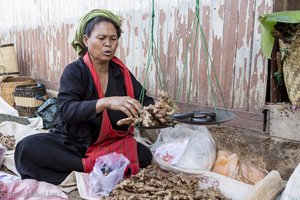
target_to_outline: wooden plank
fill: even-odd
[[[266,0],[260,1],[262,0],[256,0],[255,7],[254,6],[255,14],[253,17],[254,22],[253,25],[253,34],[252,38],[253,43],[252,45],[251,66],[249,86],[249,112],[262,112],[263,107],[265,104],[266,97],[267,73],[268,73],[267,68],[267,59],[262,55],[261,46],[261,31],[260,27],[259,20],[257,20],[260,15],[264,13],[268,13],[272,12],[273,8],[273,2]]]
[[[189,66],[189,62],[185,67],[185,61],[190,51],[189,47],[188,42],[192,29],[191,25],[193,20],[189,16],[189,8],[187,3],[184,3],[180,0],[177,3],[183,5],[174,9],[174,17],[175,17],[174,21],[175,25],[174,30],[172,36],[173,36],[174,44],[176,45],[174,50],[175,56],[175,82],[174,89],[172,92],[174,95],[176,98],[179,91],[179,99],[186,101],[187,99],[187,79]],[[170,60],[167,62],[172,63]]]
[[[198,104],[205,105],[209,104],[209,100],[211,96],[208,82],[207,71],[208,70],[206,64],[205,52],[204,47],[203,49],[204,44],[200,35],[202,33],[199,33],[198,52],[198,56],[196,57],[199,57],[196,63],[195,68],[194,70],[198,72],[198,77],[194,79],[196,82],[197,86],[197,92],[196,103]],[[202,0],[202,5],[200,5],[200,16],[202,20],[200,25],[202,26],[204,37],[208,44],[210,40],[209,35],[210,37],[211,21],[211,1],[207,0],[203,1]],[[211,49],[207,49],[210,51],[211,53]]]
[[[274,136],[292,140],[300,141],[300,131],[299,133],[300,127],[300,112],[293,112],[286,110],[287,111],[282,111],[283,106],[281,105],[271,104],[264,107],[269,110],[268,111],[267,125],[269,128],[269,132],[271,136]]]
[[[198,55],[200,55],[200,49],[201,51],[200,44],[199,46],[201,40],[199,28],[201,21],[198,27],[198,33],[197,30],[197,19],[195,18],[197,14],[196,12],[196,1],[191,1],[188,5],[188,10],[187,8],[188,14],[187,13],[189,25],[189,27],[187,28],[191,29],[187,33],[187,35],[186,42],[190,40],[190,45],[189,54],[187,54],[188,58],[187,71],[185,78],[186,86],[186,88],[182,88],[186,91],[185,101],[188,102],[197,102],[198,86],[197,82],[198,82],[201,71],[204,71],[204,67],[198,64]],[[201,14],[200,7],[199,9],[199,13],[198,14]],[[201,7],[201,5],[198,6]]]
[[[236,66],[234,65],[235,55],[237,48],[236,44],[238,35],[237,29],[239,14],[238,9],[238,5],[236,2],[230,1],[225,1],[224,25],[223,38],[222,45],[224,49],[226,46],[226,50],[222,52],[223,56],[222,57],[222,75],[219,76],[223,78],[220,81],[221,87],[223,94],[225,97],[225,102],[228,107],[229,108],[233,108],[233,96],[234,78],[232,78],[232,74],[234,73],[234,70]],[[232,10],[229,13],[228,10]],[[221,105],[223,104],[218,104]]]
[[[163,51],[166,52],[164,56],[166,56],[164,62],[160,62],[160,65],[162,74],[160,74],[160,75],[163,80],[162,82],[164,87],[168,89],[166,90],[175,98],[177,94],[179,84],[178,81],[178,69],[181,69],[178,62],[177,61],[179,44],[174,36],[178,32],[178,28],[177,23],[179,23],[179,11],[174,4],[172,6],[172,3],[168,3],[168,7],[166,13],[166,17],[165,22],[167,35],[163,33],[164,40]],[[157,58],[161,58],[161,56],[162,52],[161,52],[157,49],[158,54]],[[178,4],[180,0],[177,0],[176,4]]]
[[[154,93],[156,95],[158,90],[163,90],[168,91],[172,94],[175,89],[175,84],[167,84],[173,82],[176,69],[175,64],[168,63],[169,59],[169,55],[174,54],[174,50],[177,48],[170,48],[168,43],[169,39],[169,34],[173,34],[173,31],[169,32],[171,29],[175,29],[175,24],[173,20],[177,20],[172,18],[174,6],[172,10],[172,5],[169,4],[169,2],[158,1],[155,8],[156,12],[155,17],[154,27],[158,27],[155,31],[153,54],[152,61],[155,73],[155,79],[156,85]],[[168,20],[166,19],[170,19],[170,23]]]
[[[282,11],[287,9],[285,8],[284,7],[286,3],[286,0],[274,0],[274,12],[277,12]]]
[[[299,10],[300,5],[299,0],[286,0],[287,2],[287,10],[297,10],[297,7]]]
[[[235,64],[235,74],[234,72],[235,79],[233,93],[234,93],[233,102],[233,109],[248,111],[249,107],[249,89],[251,65],[252,45],[252,36],[254,19],[253,4],[255,2],[247,0],[249,1],[240,1],[239,10],[238,29],[237,48]]]
[[[145,28],[141,25],[146,23],[145,19],[146,20],[149,21],[148,17],[147,19],[143,18],[144,10],[143,10],[141,1],[136,1],[133,5],[133,10],[129,13],[124,14],[127,15],[132,15],[131,21],[128,21],[128,23],[126,23],[133,27],[131,27],[132,31],[132,35],[130,36],[134,39],[130,39],[128,34],[124,31],[120,39],[119,52],[121,52],[120,49],[123,48],[123,56],[119,55],[118,56],[124,57],[125,53],[124,54],[125,49],[124,45],[127,46],[124,44],[123,46],[123,40],[131,40],[132,42],[132,46],[128,48],[130,49],[129,53],[132,61],[130,63],[128,58],[126,61],[126,63],[131,71],[140,82],[143,83],[142,75],[141,72],[146,65],[146,61],[145,61],[141,59],[135,59],[136,57],[140,58],[145,56],[144,55],[146,51],[143,47],[144,44],[143,39],[144,32]],[[132,49],[134,49],[134,53],[132,53]],[[135,51],[140,48],[140,51]],[[147,10],[147,15],[149,14]],[[140,12],[137,11],[142,11]],[[133,22],[134,19],[134,24]]]
[[[209,64],[211,69],[209,71],[212,84],[212,87],[209,92],[211,95],[208,101],[208,105],[214,105],[215,102],[217,107],[218,106],[222,105],[221,94],[220,90],[217,85],[217,80],[222,83],[225,78],[222,74],[222,68],[221,63],[224,56],[223,53],[223,43],[222,45],[224,34],[224,26],[226,26],[224,23],[224,16],[227,11],[224,10],[224,2],[218,1],[211,1],[210,9],[211,14],[210,16],[211,20],[210,21],[210,31],[208,40],[207,40],[209,48],[209,53],[213,59],[213,64]],[[221,91],[224,85],[221,84]],[[205,68],[205,66],[202,67]]]
[[[289,10],[299,10],[300,8],[300,1],[298,0],[274,0],[274,12],[277,12]]]

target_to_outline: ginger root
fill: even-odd
[[[117,122],[117,125],[137,125],[147,127],[153,127],[163,125],[167,125],[171,126],[175,124],[175,123],[171,118],[172,115],[176,112],[177,108],[176,104],[175,103],[167,92],[160,90],[158,92],[158,96],[157,100],[154,105],[144,106],[142,110],[141,110],[138,118],[130,117],[122,119]]]
[[[132,117],[124,118],[122,119],[117,122],[117,124],[118,126],[126,124],[131,124],[135,122],[136,118],[134,118],[131,116]]]

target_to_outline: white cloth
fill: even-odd
[[[18,111],[13,107],[9,105],[6,101],[5,102],[1,96],[0,98],[0,113],[3,114],[11,115],[17,117],[19,117]],[[34,118],[28,118],[28,119],[30,123],[28,126],[35,129],[42,129],[43,127],[43,121],[41,117],[38,117]],[[26,118],[25,116],[24,118]]]
[[[39,133],[45,132],[45,130],[38,130],[34,128],[31,128],[28,124],[27,126],[25,125],[14,122],[9,121],[5,121],[1,123],[0,124],[0,132],[5,136],[14,136],[16,141],[16,144],[21,140],[27,136]],[[14,154],[14,150],[10,150],[12,151],[7,151],[5,154],[3,165],[16,174],[18,174],[16,168],[15,169]]]
[[[28,126],[34,129],[42,129],[43,127],[43,119],[40,117],[37,117],[33,118],[28,118],[28,119],[30,123]]]
[[[11,115],[19,117],[18,111],[7,103],[1,96],[0,99],[0,113]]]
[[[98,197],[93,197],[88,195],[89,177],[89,175],[90,174],[73,171],[59,186],[60,189],[65,192],[68,193],[76,189],[78,189],[80,197],[83,199],[92,200],[96,200],[100,198]]]
[[[12,151],[7,151],[4,157],[4,160],[3,165],[15,174],[19,176],[20,176],[16,169],[14,159],[14,150],[10,150]]]

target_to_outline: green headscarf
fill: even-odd
[[[84,31],[89,21],[96,17],[100,16],[101,17],[105,17],[110,19],[116,23],[117,25],[121,27],[121,21],[120,17],[114,14],[108,10],[102,9],[95,9],[90,11],[80,18],[79,24],[78,24],[74,39],[73,38],[72,45],[74,49],[75,49],[78,54],[78,55],[83,56],[84,50],[85,46],[83,42]]]

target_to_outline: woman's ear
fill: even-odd
[[[83,42],[85,46],[86,48],[88,44],[88,39],[87,35],[84,35],[83,38]]]

